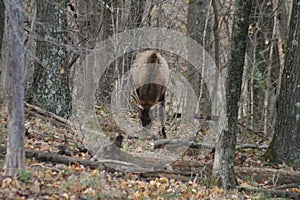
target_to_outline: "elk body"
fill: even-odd
[[[164,107],[165,95],[167,87],[169,80],[169,69],[168,65],[166,61],[158,52],[150,50],[142,53],[138,53],[132,65],[130,75],[130,80],[133,86],[134,90],[133,96],[138,105],[140,112],[140,117],[143,127],[151,127],[152,121],[150,112],[152,107],[155,105],[159,105],[159,112],[162,129],[161,130],[162,136],[166,139],[166,134],[164,124]]]

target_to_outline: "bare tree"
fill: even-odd
[[[118,0],[105,0],[103,6],[102,4],[101,12],[102,10],[101,19],[101,25],[102,23],[100,34],[99,36],[103,42],[114,34],[116,34],[119,27],[119,11],[121,6],[121,2]],[[113,85],[112,83],[115,77],[114,76],[114,71],[117,63],[113,63],[107,68],[100,79],[96,94],[96,99],[98,104],[109,103],[110,101],[110,95],[112,91],[112,87]],[[104,66],[99,66],[102,67]]]
[[[274,132],[274,127],[276,115],[276,106],[275,108],[276,98],[279,93],[281,76],[283,67],[283,61],[286,43],[288,11],[291,4],[289,2],[280,0],[272,1],[273,2],[256,0],[253,4],[252,10],[250,16],[249,37],[249,41],[247,45],[247,53],[244,70],[242,88],[241,105],[239,111],[239,118],[241,125],[241,133],[249,132],[252,133],[257,133],[264,138],[262,139],[269,138]]]
[[[226,89],[227,95],[227,118],[228,128],[222,132],[218,139],[216,148],[214,164],[213,168],[214,174],[221,177],[222,184],[224,188],[229,189],[235,187],[236,183],[234,171],[234,161],[235,153],[236,137],[238,116],[238,112],[241,90],[243,69],[244,65],[244,60],[246,48],[248,31],[249,23],[249,18],[251,10],[252,2],[251,0],[237,0],[235,3],[235,12],[232,29],[232,40],[230,48],[230,55],[229,60],[227,67],[228,72]]]
[[[131,1],[130,8],[129,16],[128,21],[127,28],[139,28],[141,24],[146,5],[146,0],[138,0],[134,1]]]
[[[5,3],[7,11],[8,19],[8,35],[9,39],[8,44],[9,49],[8,54],[8,75],[10,79],[9,84],[9,89],[10,89],[8,110],[9,112],[9,123],[8,132],[9,132],[7,144],[7,150],[5,164],[5,174],[11,176],[12,176],[20,170],[25,169],[25,139],[24,116],[24,32],[23,15],[22,0],[6,0]]]
[[[111,36],[127,29],[139,28],[142,26],[142,22],[146,5],[146,0],[129,1],[111,0],[106,0],[104,5],[102,9],[103,10],[102,17],[102,24],[100,36],[102,40],[106,40]],[[96,94],[98,104],[110,102],[110,96],[113,89],[113,81],[123,73],[129,70],[132,59],[132,52],[124,55],[109,66],[105,71],[99,82],[99,86]]]
[[[5,5],[3,0],[0,0],[0,60],[1,58],[2,42],[4,33],[5,25]]]
[[[32,84],[28,94],[28,100],[32,103],[56,114],[67,117],[71,115],[71,96],[69,84],[68,50],[66,45],[68,41],[68,32],[67,15],[66,15],[68,0],[61,1],[55,0],[41,0],[37,2],[37,16],[36,39],[37,48],[36,51],[36,55],[37,59],[35,63]]]
[[[5,7],[4,0],[0,0],[0,92],[1,96],[0,96],[2,99],[2,95],[5,93],[3,92],[6,88],[5,87],[5,70],[6,72],[4,61],[2,54],[3,50],[2,51],[3,43],[3,38],[5,30]]]
[[[300,0],[293,0],[292,10],[289,27],[289,32],[285,62],[279,97],[277,103],[277,113],[278,111],[275,127],[275,133],[272,141],[265,155],[265,157],[275,163],[280,162],[284,162],[292,164],[300,165],[300,91],[300,56],[299,58],[300,52],[299,44],[300,38],[300,17],[299,19],[300,11],[299,7],[300,3]]]
[[[211,40],[211,17],[209,16],[210,12],[210,0],[191,0],[188,5],[187,14],[187,31],[190,37],[196,41],[203,46],[203,51],[211,52],[210,44]],[[199,106],[199,110],[205,115],[209,115],[211,111],[210,99],[209,98],[209,93],[204,81],[199,74],[201,73],[203,74],[206,69],[206,65],[202,67],[202,71],[200,73],[193,67],[187,64],[189,66],[188,73],[188,80],[191,84],[195,92],[198,97]],[[206,52],[201,52],[204,57]]]

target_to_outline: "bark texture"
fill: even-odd
[[[57,0],[41,0],[37,2],[37,23],[36,42],[37,46],[36,53],[37,60],[34,69],[33,80],[28,98],[32,104],[34,104],[58,115],[66,117],[70,116],[71,112],[71,95],[69,85],[68,53],[66,44],[68,40],[67,23],[67,17],[66,12],[68,0],[61,1]]]
[[[11,176],[25,168],[25,139],[24,116],[24,45],[24,31],[22,1],[20,0],[6,0],[5,2],[7,10],[7,15],[9,16],[8,25],[8,33],[9,39],[8,46],[9,50],[8,55],[8,65],[9,87],[9,93],[8,100],[9,104],[8,107],[9,115],[8,132],[7,151],[5,163],[5,174]]]
[[[1,54],[2,52],[1,53],[2,47],[2,42],[4,33],[5,25],[5,5],[3,0],[0,0],[0,60],[2,56]]]
[[[246,48],[250,13],[252,4],[252,0],[237,0],[235,4],[235,13],[232,30],[232,35],[229,61],[227,65],[228,73],[226,89],[227,95],[227,116],[228,128],[222,132],[218,139],[215,156],[214,165],[214,173],[221,178],[222,186],[227,189],[234,188],[236,185],[234,170],[234,160],[236,140],[237,124],[239,103],[240,99],[241,92],[242,78],[244,63],[245,52]]]
[[[4,62],[5,62],[3,58],[2,53],[4,52],[2,49],[3,45],[3,41],[5,28],[5,7],[4,0],[0,0],[0,100],[2,99],[5,94],[7,88],[5,86],[5,74],[6,70]]]
[[[289,27],[289,33],[287,47],[287,51],[285,59],[285,63],[281,85],[281,89],[277,103],[277,117],[273,139],[267,151],[265,156],[275,163],[282,162],[293,164],[300,165],[300,55],[300,5],[300,0],[294,0],[293,3]]]

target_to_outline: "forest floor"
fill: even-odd
[[[3,168],[5,160],[5,149],[8,131],[7,130],[7,107],[1,104],[1,109],[0,146],[2,149],[0,153],[0,199],[214,199],[274,199],[278,196],[282,196],[282,193],[274,194],[276,188],[280,191],[285,191],[294,195],[294,199],[298,198],[300,194],[300,190],[299,183],[291,183],[287,184],[279,183],[278,179],[275,175],[259,180],[255,179],[255,173],[244,175],[238,174],[237,177],[239,188],[229,191],[217,187],[209,174],[199,175],[191,174],[190,177],[181,178],[175,174],[169,176],[162,173],[151,176],[144,176],[140,173],[126,173],[118,171],[104,170],[98,168],[86,166],[78,162],[73,162],[68,164],[52,161],[43,161],[34,157],[27,156],[26,163],[26,170],[20,172],[17,177],[7,177],[3,176]],[[26,151],[47,152],[57,155],[62,155],[80,160],[89,160],[93,157],[82,145],[81,140],[71,127],[65,124],[59,123],[52,118],[40,115],[31,110],[26,107],[26,119],[25,123],[26,133]],[[264,161],[261,158],[266,148],[241,148],[236,153],[235,163],[236,167],[247,168],[261,168],[284,169],[300,172],[285,165],[275,166],[270,166]],[[105,126],[105,131],[111,139],[116,133],[121,131],[107,113],[101,116],[102,122]],[[256,144],[262,139],[260,135],[246,131],[239,135],[238,143]],[[187,161],[196,162],[199,158],[199,149],[189,148],[182,159]],[[124,140],[122,151],[142,152],[145,147],[131,147],[130,139]],[[213,153],[209,151],[206,156],[200,158],[207,163],[212,163],[213,157]],[[268,143],[269,139],[264,142]],[[279,199],[286,199],[282,197]]]

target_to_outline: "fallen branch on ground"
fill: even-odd
[[[62,126],[65,126],[69,128],[74,128],[74,123],[69,120],[62,117],[58,116],[53,113],[47,111],[37,106],[29,104],[30,103],[25,103],[25,108],[26,113],[43,118],[47,118],[46,119],[51,121],[54,124]]]
[[[285,184],[296,184],[300,185],[300,172],[292,170],[282,169],[265,168],[253,167],[235,167],[235,172],[239,178],[247,177],[250,178],[260,183],[264,183],[268,181],[266,184],[280,185]]]
[[[75,158],[63,155],[58,155],[58,154],[40,151],[26,150],[26,158],[38,160],[37,161],[45,162],[58,163],[62,164],[69,165],[76,163],[83,165],[92,169],[96,169],[97,168],[101,170],[109,170],[105,165],[99,162],[95,161],[85,160],[77,158]],[[6,152],[6,147],[4,146],[0,146],[0,152],[1,154],[5,154]]]
[[[191,148],[202,149],[209,149],[214,150],[215,148],[215,146],[209,144],[201,143],[197,143],[193,141],[185,141],[181,139],[162,139],[160,140],[156,140],[154,143],[154,148],[159,148],[159,147],[164,145],[177,146],[187,146]],[[237,144],[236,149],[243,149],[247,148],[258,149],[265,149],[269,146],[268,145],[264,145],[248,144],[241,144],[243,145],[238,145]]]
[[[26,150],[26,157],[28,158],[37,160],[43,162],[59,163],[67,165],[78,163],[86,167],[93,169],[97,168],[101,170],[114,171],[116,169],[121,171],[141,174],[145,177],[152,177],[164,175],[169,178],[173,178],[179,175],[178,180],[191,180],[192,175],[203,174],[209,177],[212,172],[212,164],[202,163],[199,161],[193,161],[179,160],[172,162],[165,161],[162,163],[156,158],[135,157],[129,154],[123,152],[113,145],[111,145],[104,153],[108,156],[102,159],[104,160],[97,161],[85,160],[57,154],[39,151]],[[260,168],[246,167],[235,167],[235,172],[240,179],[251,179],[257,182],[264,182],[267,180],[272,184],[276,185],[289,184],[296,184],[300,185],[300,172],[283,169]],[[6,147],[0,145],[0,153],[5,155]]]
[[[247,187],[240,187],[239,185],[238,189],[240,192],[242,191],[254,193],[262,193],[266,195],[267,197],[278,198],[296,199],[300,199],[300,194],[298,193],[293,192],[284,190],[278,190],[257,188]]]

